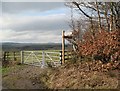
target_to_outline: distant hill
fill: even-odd
[[[4,42],[6,43],[2,43],[2,50],[5,51],[15,51],[28,50],[53,50],[51,49],[56,50],[61,50],[61,43],[18,43],[8,42]],[[66,47],[68,46],[70,45],[66,45]]]

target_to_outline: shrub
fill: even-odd
[[[103,62],[113,61],[117,61],[119,60],[119,56],[120,52],[119,48],[118,44],[119,46],[119,34],[120,32],[118,31],[106,32],[108,31],[103,30],[99,32],[98,31],[94,33],[94,36],[91,32],[87,31],[83,36],[83,37],[82,41],[79,41],[78,44],[78,53],[80,56],[87,57],[89,56],[95,60],[101,60]]]

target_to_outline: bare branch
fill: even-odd
[[[91,19],[93,18],[87,14],[82,10],[77,2],[71,2],[75,5],[76,5],[79,10],[87,17]]]

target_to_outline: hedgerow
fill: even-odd
[[[94,60],[99,60],[103,62],[115,61],[119,61],[120,60],[119,56],[120,52],[119,47],[119,43],[120,39],[119,41],[120,36],[119,38],[120,32],[118,31],[113,31],[109,32],[104,30],[100,30],[102,31],[98,31],[94,33],[94,35],[89,31],[85,32],[85,34],[83,36],[82,41],[77,41],[77,47],[78,45],[77,51],[78,55],[83,57],[84,58],[90,57]]]

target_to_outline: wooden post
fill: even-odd
[[[6,52],[3,53],[4,57],[3,55],[3,61],[6,61]]]
[[[21,64],[25,63],[24,62],[24,53],[25,52],[21,51]]]
[[[9,52],[7,52],[7,59],[5,60],[9,61]]]
[[[62,31],[62,64],[66,63],[65,62],[65,54],[64,56],[65,52],[65,42],[64,35],[65,31]]]
[[[14,61],[16,61],[16,57],[14,56],[16,56],[14,51],[13,53]]]
[[[43,50],[42,55],[42,63],[41,68],[44,68],[45,66],[45,52]]]

